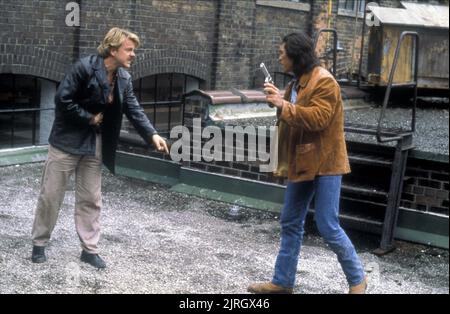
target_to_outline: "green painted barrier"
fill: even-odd
[[[178,183],[180,168],[178,164],[173,162],[145,156],[122,152],[118,152],[116,155],[116,174],[156,183],[168,185],[172,186]]]
[[[171,186],[171,190],[178,192],[237,205],[276,212],[280,212],[283,203],[285,187],[273,184],[206,172],[182,167],[177,163],[150,157],[122,152],[118,152],[116,156],[116,174]],[[449,249],[449,217],[402,208],[399,212],[398,226],[394,236],[399,239]],[[0,150],[0,166],[6,166],[44,161],[47,156],[47,146]]]
[[[7,166],[21,164],[39,162],[45,161],[47,157],[48,150],[48,146],[36,146],[32,147],[20,148],[1,150],[0,153],[0,166]]]

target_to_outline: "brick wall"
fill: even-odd
[[[423,160],[410,159],[408,163],[406,174],[406,179],[402,196],[402,202],[401,206],[416,209],[427,212],[431,212],[449,215],[449,178],[448,163],[447,165],[440,163],[427,162]]]
[[[56,81],[61,80],[67,67],[72,62],[73,43],[73,36],[76,29],[65,26],[65,1],[41,1],[43,2],[25,0],[9,1],[1,0],[0,5],[0,48],[0,73],[8,73],[25,74],[47,78]]]
[[[0,24],[0,73],[28,74],[56,81],[60,81],[75,59],[96,52],[96,48],[109,28],[116,26],[132,30],[140,36],[142,44],[137,54],[137,61],[132,69],[134,79],[158,73],[175,72],[188,74],[203,79],[207,88],[211,81],[214,46],[214,31],[216,24],[217,1],[199,0],[192,0],[188,3],[182,0],[160,1],[122,1],[118,0],[80,1],[80,27],[70,27],[65,24],[66,15],[65,6],[69,1],[40,1],[22,0],[16,1],[0,0],[0,13],[2,17]]]
[[[328,16],[328,1],[324,0],[299,2],[259,0],[154,0],[150,1],[136,0],[129,1],[111,0],[86,1],[77,0],[81,7],[81,24],[80,28],[65,26],[65,18],[68,13],[64,7],[70,1],[0,0],[1,27],[0,40],[0,73],[30,74],[59,82],[75,58],[95,52],[99,42],[110,27],[115,26],[127,28],[135,32],[141,37],[143,45],[138,51],[137,61],[132,69],[134,79],[160,73],[175,72],[188,74],[204,80],[203,88],[225,89],[253,87],[261,73],[258,69],[259,62],[265,62],[271,71],[282,71],[277,61],[277,49],[282,37],[288,33],[301,30],[314,35],[319,29],[330,26],[337,28],[344,51],[339,55],[338,72],[340,77],[348,77],[352,67],[354,72],[358,71],[362,28],[362,18],[355,26],[355,18],[338,13],[338,1],[333,1],[332,15]],[[380,0],[382,6],[399,7],[400,0]],[[448,4],[448,0],[435,0],[430,2]],[[319,46],[323,52],[326,43],[321,40]]]
[[[253,47],[253,40],[255,17],[255,1],[223,0],[219,4],[217,42],[216,60],[214,65],[216,70],[214,89],[229,89],[230,87],[241,88],[247,88],[251,82],[249,80],[252,67]]]
[[[182,73],[191,75],[201,79],[206,82],[210,82],[211,72],[211,65],[213,61],[213,50],[215,22],[216,1],[197,0],[188,2],[181,0],[164,1],[160,0],[148,1],[115,1],[83,1],[81,9],[82,15],[81,20],[80,51],[82,55],[93,53],[98,44],[102,39],[107,30],[114,26],[122,27],[133,31],[139,35],[142,45],[137,52],[137,59],[132,69],[134,79],[160,73]]]
[[[254,47],[254,55],[251,75],[253,80],[251,86],[255,83],[255,86],[260,87],[263,81],[263,76],[259,69],[260,62],[264,62],[270,72],[282,72],[282,69],[278,62],[278,49],[284,35],[297,31],[308,31],[310,20],[309,11],[286,9],[281,9],[263,5],[257,5],[256,10],[255,31],[254,38],[255,42]]]

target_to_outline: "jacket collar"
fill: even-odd
[[[106,69],[104,63],[104,58],[97,54],[96,59],[93,63],[92,68],[96,71],[103,71],[106,78]],[[130,76],[130,75],[127,71],[122,68],[118,68],[117,73],[118,71],[118,76],[124,78],[124,79],[128,79]]]
[[[102,87],[105,101],[108,96],[107,93],[108,87],[109,89],[107,78],[107,74],[106,69],[104,63],[104,58],[99,55],[98,54],[96,60],[93,62],[92,67],[94,71],[96,77]],[[123,100],[123,94],[125,87],[126,89],[127,81],[130,77],[130,74],[122,68],[117,69],[117,82],[116,82],[118,90],[119,100],[121,104]]]
[[[311,70],[311,71],[307,73],[302,75],[299,80],[300,82],[299,84],[301,88],[305,88],[310,80],[314,72],[316,71],[317,67],[316,67]]]
[[[314,69],[298,78],[293,79],[291,82],[288,86],[286,90],[285,98],[284,99],[289,101],[293,89],[296,88],[298,93],[299,88],[300,88],[304,89],[307,85],[311,79],[314,73],[318,67],[315,67]]]

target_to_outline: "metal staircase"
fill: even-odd
[[[409,151],[414,148],[413,141],[413,135],[415,131],[418,81],[419,35],[415,32],[406,31],[401,34],[398,42],[378,122],[376,126],[346,123],[344,132],[375,136],[379,144],[394,143],[395,147],[377,146],[360,143],[349,143],[349,157],[353,173],[345,177],[342,189],[341,206],[341,218],[348,222],[358,224],[359,229],[363,226],[365,231],[381,232],[380,247],[373,252],[378,255],[383,255],[395,249],[393,241],[398,215],[406,167]],[[387,128],[382,126],[387,113],[387,109],[392,89],[401,88],[413,91],[412,104],[412,116],[410,129]],[[394,83],[394,79],[402,45],[406,37],[415,38],[415,53],[412,66],[414,75],[413,81],[404,83]],[[316,40],[316,45],[321,32],[330,32],[334,34],[335,49],[333,53],[334,67],[333,72],[335,72],[337,53],[336,49],[338,37],[336,30],[330,29],[319,30]]]

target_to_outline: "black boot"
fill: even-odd
[[[45,253],[45,247],[41,246],[33,246],[32,254],[31,259],[33,263],[42,263],[46,261],[47,259]]]
[[[100,269],[106,268],[106,264],[101,257],[97,254],[90,254],[83,250],[81,254],[80,260],[93,266]]]

